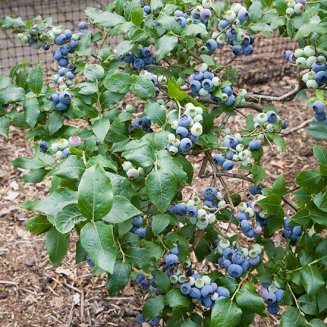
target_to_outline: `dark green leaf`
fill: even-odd
[[[160,315],[165,306],[165,303],[164,296],[160,295],[153,298],[148,299],[145,303],[142,310],[142,313],[145,320],[150,320],[155,318],[155,317]]]
[[[280,322],[280,326],[283,327],[305,327],[306,325],[305,319],[304,318],[297,308],[293,307],[289,307],[283,314]]]
[[[81,222],[86,220],[87,219],[80,214],[77,204],[70,204],[66,206],[55,216],[55,226],[58,231],[63,234],[70,232],[75,226],[77,224]]]
[[[216,301],[211,313],[211,327],[236,327],[240,323],[242,315],[242,310],[233,302],[228,298],[227,298]]]
[[[152,221],[152,229],[153,233],[155,236],[159,234],[169,225],[170,221],[170,216],[166,214],[161,214],[163,215],[157,215],[153,216]]]
[[[52,225],[48,220],[46,216],[39,215],[28,219],[26,223],[26,229],[32,233],[37,235],[45,232],[52,227]]]
[[[113,296],[117,295],[121,289],[122,290],[127,284],[131,273],[131,266],[124,262],[116,262],[114,268],[113,273],[109,278],[107,285],[108,290],[110,295]]]
[[[55,169],[53,173],[56,176],[58,176],[62,178],[70,179],[74,179],[76,180],[80,178],[83,173],[85,169],[85,167],[83,161],[80,157],[74,155],[70,155],[70,156],[61,162]]]
[[[300,270],[300,272],[302,284],[309,295],[313,295],[317,293],[325,283],[323,278],[318,268],[315,267],[311,265],[307,265]]]
[[[40,65],[38,65],[33,69],[31,71],[29,77],[29,87],[33,93],[37,94],[38,95],[41,93],[43,85],[43,73]]]
[[[62,261],[66,254],[69,247],[70,240],[69,235],[70,234],[66,235],[60,233],[53,227],[47,232],[45,240],[46,249],[47,249],[49,256],[50,259],[53,265],[57,265]]]

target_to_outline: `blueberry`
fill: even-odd
[[[217,189],[213,187],[207,187],[204,191],[204,198],[210,201],[213,201],[217,199]]]
[[[185,127],[185,128],[190,126],[191,122],[192,122],[192,118],[189,116],[185,114],[181,116],[178,123],[179,125],[180,126]]]
[[[276,301],[276,295],[273,293],[272,292],[268,292],[264,298],[267,304],[274,304]]]
[[[132,222],[133,226],[138,227],[140,227],[143,223],[143,217],[141,216],[136,216],[134,217]]]
[[[290,240],[292,233],[290,231],[286,230],[285,229],[282,233],[283,237],[285,238],[289,238]]]
[[[135,59],[133,63],[133,67],[136,69],[142,69],[140,68],[144,67],[145,64],[143,60],[138,58],[136,59]]]
[[[67,110],[68,106],[69,105],[60,102],[56,104],[56,109],[60,111],[63,111]]]
[[[203,9],[202,11],[201,9],[200,16],[201,20],[206,21],[210,18],[212,14],[210,10],[208,9]]]
[[[237,17],[241,23],[244,23],[247,19],[248,21],[249,16],[247,10],[244,8],[242,8],[238,13]]]
[[[268,305],[267,307],[267,311],[271,314],[276,314],[278,313],[280,309],[278,305],[276,304],[271,304],[273,305]]]
[[[187,23],[187,21],[185,17],[178,17],[177,16],[176,21],[182,28],[186,27]]]
[[[235,99],[234,95],[230,95],[232,96],[229,96],[225,103],[226,106],[231,106],[235,103]]]
[[[225,160],[224,156],[220,154],[215,154],[213,158],[213,159],[215,163],[216,164],[222,166]]]
[[[70,39],[71,38],[73,34],[71,30],[70,29],[66,29],[63,34],[65,35],[67,39]]]
[[[189,133],[188,129],[182,126],[178,126],[176,130],[176,134],[180,135],[182,138],[186,138],[187,137]]]
[[[58,104],[59,102],[59,95],[56,93],[55,93],[51,95],[51,101],[55,103],[53,104]]]
[[[203,73],[203,78],[206,79],[212,80],[215,76],[212,72],[207,71]]]
[[[241,265],[244,261],[245,259],[242,253],[238,252],[237,252],[233,254],[232,258],[232,262],[235,264]]]
[[[155,57],[154,56],[150,56],[148,57],[144,57],[143,60],[146,65],[150,65],[151,64],[155,61]],[[149,68],[146,69],[149,71]]]
[[[241,46],[244,47],[250,44],[251,44],[252,40],[251,36],[245,36],[241,43]]]
[[[291,50],[288,50],[284,51],[284,52],[283,56],[285,60],[289,61],[290,58],[293,53]]]
[[[218,285],[214,282],[210,283],[210,284],[212,291],[212,292],[216,292],[216,291],[218,287]]]
[[[248,46],[244,47],[243,52],[244,50],[244,55],[251,55],[253,52],[253,46],[251,45],[246,45]]]
[[[187,209],[184,203],[179,203],[172,207],[171,211],[175,214],[181,216],[182,216],[186,215]]]
[[[312,67],[311,68],[313,71],[317,73],[317,72],[326,70],[326,66],[325,63],[317,61],[318,62],[313,63]]]
[[[219,23],[219,27],[222,29],[224,29],[228,27],[230,23],[228,20],[221,20]]]
[[[261,261],[261,257],[259,256],[257,256],[253,258],[249,258],[249,261],[250,265],[255,266],[257,266]]]
[[[320,71],[316,73],[315,78],[316,82],[320,85],[326,84],[327,82],[327,72],[325,71]]]
[[[321,113],[325,112],[326,107],[324,103],[322,101],[318,100],[316,100],[313,104],[312,106],[313,110],[317,113]]]
[[[275,292],[276,300],[278,303],[283,301],[284,299],[284,291],[281,289],[279,289]]]
[[[74,49],[78,46],[78,41],[76,40],[71,40],[69,43],[69,47],[73,50]]]
[[[244,273],[250,268],[250,264],[248,259],[245,259],[242,263],[241,265],[243,270],[243,274]]]
[[[61,67],[67,67],[69,63],[69,62],[67,58],[63,58],[63,57],[58,60],[58,65]]]
[[[209,296],[208,297],[204,297],[202,300],[202,304],[207,308],[211,308],[211,307],[213,303],[213,302]]]
[[[287,120],[284,120],[281,127],[282,129],[286,129],[288,127],[289,123]]]
[[[69,148],[65,148],[63,151],[62,156],[62,158],[67,158],[70,154],[70,149]]]
[[[237,278],[241,276],[243,272],[243,270],[241,266],[237,264],[232,264],[228,267],[228,271],[227,269],[229,276],[231,276],[233,278]],[[219,292],[218,293],[219,295]]]
[[[214,50],[215,52],[218,46],[217,41],[213,39],[209,39],[206,44],[207,49],[208,47],[209,52],[212,52],[213,54]]]
[[[201,292],[198,288],[194,287],[193,286],[190,295],[189,293],[190,297],[191,297],[195,299],[200,299],[201,297]]]
[[[233,169],[234,164],[233,161],[229,160],[226,160],[224,161],[222,166],[223,170],[229,170]]]
[[[177,246],[173,248],[170,250],[171,255],[172,254],[178,255],[179,253],[179,247]]]
[[[61,47],[59,48],[61,49],[59,49],[62,55],[63,57],[64,55],[64,57],[68,55],[69,51],[69,49],[65,46]]]
[[[255,151],[260,149],[261,147],[261,141],[259,140],[252,140],[249,144],[249,148],[251,151]]]
[[[60,49],[57,49],[53,54],[54,59],[58,61],[59,60],[63,57],[62,56]]]
[[[206,199],[203,203],[203,205],[208,207],[211,208],[217,208],[217,204],[211,201],[207,200]]]
[[[249,190],[249,191],[252,195],[256,195],[261,194],[262,188],[259,184],[258,186],[253,185],[251,186],[250,186],[248,190]]]
[[[160,322],[161,318],[158,316],[153,319],[149,321],[150,326],[157,326]]]
[[[217,292],[219,296],[228,297],[230,297],[230,293],[228,289],[224,287],[220,286],[217,288]]]
[[[235,56],[239,56],[244,54],[244,50],[242,46],[240,45],[233,45],[232,47],[232,51]]]
[[[205,297],[212,293],[212,287],[209,285],[204,285],[202,289],[201,288],[201,293],[202,297]]]
[[[231,248],[229,247],[225,249],[224,250],[223,255],[225,259],[231,260],[233,255],[234,255],[235,251]]]
[[[249,221],[245,219],[241,221],[240,226],[242,230],[242,231],[246,233],[247,232],[251,229],[251,225]]]
[[[88,26],[86,22],[82,21],[80,22],[79,22],[78,27],[81,31],[82,30],[88,29]]]
[[[134,233],[140,237],[143,238],[145,238],[147,233],[146,229],[142,228],[137,228]]]
[[[148,15],[151,13],[151,7],[146,5],[146,6],[143,7],[144,13]]]
[[[267,118],[267,121],[270,123],[275,123],[277,120],[278,118],[278,114],[277,116],[276,112],[272,111],[268,111],[266,114]]]
[[[183,138],[180,143],[179,146],[180,151],[183,152],[187,152],[191,149],[193,144],[192,145],[192,141],[188,138]]]
[[[141,49],[141,53],[142,57],[150,57],[151,55],[151,51],[150,47],[145,47]]]
[[[179,10],[177,10],[174,12],[174,16],[177,17],[182,17],[184,15],[183,11]]]
[[[302,230],[301,226],[295,226],[293,229],[292,233],[294,234],[292,235],[299,236],[302,234]]]
[[[232,264],[231,260],[225,259],[223,259],[222,266],[223,267],[227,269],[228,269],[231,264]]]
[[[58,72],[59,76],[64,76],[66,73],[66,68],[62,67],[63,68],[60,68]]]
[[[204,89],[209,91],[213,89],[214,86],[212,81],[209,79],[204,79],[202,82],[202,86]]]
[[[140,313],[139,312],[136,316],[136,320],[135,318],[137,324],[143,324],[144,323],[144,319],[142,314]]]
[[[256,234],[255,233],[253,229],[252,228],[248,230],[245,234],[246,236],[250,238],[254,238]]]
[[[71,102],[72,97],[70,93],[66,91],[64,91],[59,94],[59,102],[67,105]]]
[[[236,215],[236,219],[241,222],[241,221],[246,220],[247,220],[247,217],[245,213],[240,213],[242,212],[239,213]]]
[[[231,160],[233,159],[233,154],[234,156],[233,152],[230,152],[230,151],[226,153],[226,159]]]
[[[42,45],[42,49],[46,51],[50,49],[50,45],[46,43],[43,43]]]
[[[42,140],[41,142],[40,140],[39,148],[40,146],[40,150],[42,153],[46,153],[48,149],[48,142]]]
[[[231,86],[227,86],[223,88],[222,92],[228,94],[226,95],[231,96],[233,93],[233,87]]]
[[[88,264],[92,267],[94,267],[94,263],[87,255],[86,260],[87,264]]]
[[[196,80],[194,80],[190,82],[190,87],[192,91],[193,92],[197,92],[201,89],[202,85],[200,81]]]
[[[202,72],[196,72],[192,75],[194,79],[194,80],[198,80],[201,81],[204,77],[204,73]]]
[[[179,260],[178,261],[178,256],[174,254],[169,254],[165,257],[165,261],[167,265],[172,265],[177,264]]]
[[[127,54],[129,55],[125,55],[123,59],[125,63],[126,63],[130,64],[134,62],[135,58],[136,57],[132,54]]]
[[[66,74],[66,78],[70,80],[73,80],[75,77],[75,75],[70,71],[69,70]]]
[[[59,35],[55,37],[54,43],[57,45],[62,45],[66,42],[66,38],[65,34],[59,34]]]
[[[327,116],[326,115],[325,113],[321,113],[321,114],[316,113],[315,116],[316,120],[319,121],[325,121]]]
[[[187,206],[186,212],[187,216],[194,217],[196,217],[198,212],[198,208],[194,206],[189,206],[188,208]]]

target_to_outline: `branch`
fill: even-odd
[[[293,128],[281,132],[282,135],[288,135],[298,130],[304,128],[302,127],[306,127],[310,123],[316,119],[313,117],[311,118],[307,120],[306,120],[297,126],[296,126]]]
[[[262,106],[260,104],[252,102],[247,101],[242,103],[241,103],[237,105],[236,104],[236,108],[243,108],[252,109],[258,112],[262,112]]]
[[[257,94],[253,93],[248,94],[248,98],[257,99],[258,101],[262,100],[273,101],[278,101],[280,102],[288,100],[292,100],[301,89],[302,89],[300,83],[298,83],[295,87],[295,88],[283,95],[279,96],[274,96]]]

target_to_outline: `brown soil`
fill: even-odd
[[[20,179],[22,172],[10,166],[10,161],[19,156],[31,155],[31,145],[25,142],[23,133],[15,129],[11,129],[9,142],[0,136],[0,156],[1,160],[0,173],[0,314],[1,326],[6,327],[80,326],[84,327],[91,326],[135,326],[134,317],[141,307],[144,297],[136,287],[129,286],[123,291],[119,298],[110,298],[106,292],[106,280],[102,277],[92,277],[90,268],[85,264],[76,265],[74,261],[74,250],[73,245],[66,258],[60,267],[53,267],[50,263],[43,245],[43,236],[35,236],[25,230],[24,225],[30,214],[18,206],[27,199],[42,197],[46,192],[47,182],[37,185],[24,184]],[[312,144],[317,142],[308,137],[303,129],[286,136],[287,151],[283,154],[274,147],[274,152],[267,147],[263,162],[265,166],[269,168],[265,183],[270,185],[278,175],[283,173],[288,183],[292,182],[299,171],[311,167],[316,167],[312,152]],[[290,129],[312,117],[312,112],[306,101],[296,99],[290,104],[278,104],[279,114],[290,121]],[[294,81],[285,79],[280,83],[272,87],[266,85],[256,86],[256,92],[283,94]],[[200,195],[202,188],[210,182],[196,178],[193,186],[186,188],[185,197],[190,197],[191,193]],[[259,317],[253,326],[272,326],[278,324],[276,318],[270,318],[263,319]],[[246,185],[242,181],[226,179],[228,185],[231,191],[242,184],[242,189],[246,189]],[[192,160],[197,171],[201,164],[201,157]],[[231,126],[239,126],[239,122],[234,117]],[[291,209],[286,206],[286,212],[291,213]]]

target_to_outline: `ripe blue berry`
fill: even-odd
[[[145,238],[147,233],[146,230],[147,229],[141,228],[137,228],[134,233],[135,234],[142,238]]]
[[[213,39],[209,39],[206,44],[207,47],[210,53],[211,51],[213,54],[214,50],[215,52],[218,46],[217,41]]]
[[[229,160],[226,160],[224,161],[222,166],[223,170],[229,170],[233,169],[234,164],[233,161]]]
[[[150,57],[151,55],[151,49],[149,47],[145,47],[141,49],[141,55],[144,57]]]
[[[244,51],[242,46],[240,45],[233,45],[232,47],[232,51],[235,56],[239,56],[244,54]]]
[[[217,292],[219,296],[226,297],[230,297],[230,293],[228,289],[224,287],[220,286],[217,288]]]
[[[137,58],[138,59],[135,59],[133,63],[133,67],[136,69],[140,69],[145,66],[145,62],[141,59]]]
[[[136,216],[134,217],[132,222],[133,226],[138,227],[140,227],[143,223],[143,217],[141,216]]]
[[[144,6],[143,9],[145,14],[149,15],[151,12],[151,7],[149,6]]]
[[[134,62],[135,58],[136,57],[132,54],[127,54],[129,55],[125,55],[123,59],[125,63],[126,63],[130,64]]]
[[[267,307],[267,311],[272,314],[276,314],[278,313],[280,309],[278,305],[276,304],[271,304],[273,305],[268,305]]]
[[[62,45],[66,42],[66,38],[65,34],[59,34],[59,35],[55,37],[54,43],[57,45]]]
[[[58,60],[58,65],[61,67],[67,67],[69,63],[69,62],[67,58],[63,58],[63,57]]]
[[[191,122],[192,122],[192,118],[189,116],[185,114],[181,116],[178,123],[179,123],[179,126],[185,127],[185,128],[190,126]]]
[[[219,23],[219,27],[222,29],[224,29],[228,27],[230,23],[228,20],[221,20]]]
[[[249,16],[247,10],[244,8],[243,8],[238,12],[238,16],[237,16],[240,22],[243,23],[247,20],[248,20]]]
[[[60,111],[63,111],[67,110],[68,106],[69,105],[60,102],[56,104],[56,109]]]
[[[251,151],[255,151],[260,149],[261,147],[261,141],[259,140],[252,140],[249,144],[249,148]]]
[[[39,148],[40,146],[40,150],[42,153],[46,153],[48,149],[48,142],[42,140],[41,142],[40,140]]]
[[[313,64],[311,68],[313,71],[317,73],[318,72],[326,70],[326,66],[325,63],[317,61],[318,62],[313,63]]]
[[[317,113],[321,113],[325,112],[326,107],[324,103],[322,101],[318,100],[316,100],[313,104],[312,106],[313,110]]]
[[[178,256],[174,254],[168,254],[165,258],[165,263],[168,265],[173,265],[178,263],[179,261]]]
[[[196,80],[194,80],[190,82],[190,87],[192,91],[193,92],[197,92],[201,89],[202,85],[200,81]]]
[[[187,216],[192,217],[196,217],[198,213],[198,208],[195,206],[189,206],[188,208],[187,206],[186,212]]]
[[[144,319],[142,314],[140,313],[139,312],[136,316],[136,323],[141,324],[145,323],[144,322]]]
[[[67,105],[71,102],[72,97],[70,93],[66,91],[64,91],[59,94],[59,102]]]
[[[202,82],[202,86],[204,89],[209,91],[213,89],[214,86],[212,81],[209,79],[204,79]]]
[[[216,164],[222,166],[225,160],[224,156],[220,154],[215,154],[213,158],[213,159],[215,163]]]
[[[75,78],[75,76],[72,72],[68,71],[65,76],[66,76],[67,79],[71,80]]]
[[[237,278],[241,276],[243,272],[243,270],[241,266],[237,264],[231,264],[228,268],[227,273],[228,271],[229,276],[231,276],[233,278]]]
[[[55,103],[53,104],[58,104],[59,100],[59,95],[55,93],[51,95],[51,101]]]
[[[176,130],[176,134],[182,136],[180,137],[185,138],[187,137],[189,133],[188,129],[182,126],[178,126]]]
[[[244,47],[243,52],[244,50],[244,55],[251,55],[253,52],[253,46],[251,45],[246,45],[248,46]]]
[[[86,22],[82,21],[80,22],[79,22],[78,27],[81,31],[82,30],[88,29],[88,26]]]
[[[187,23],[187,21],[185,17],[178,17],[177,16],[176,21],[182,28],[186,27]]]
[[[187,152],[191,149],[193,144],[192,145],[192,141],[188,138],[183,138],[180,143],[179,146],[180,151],[183,152]]]
[[[204,191],[204,198],[210,201],[213,201],[217,199],[217,189],[213,187],[207,187]]]
[[[191,297],[195,299],[200,299],[201,297],[201,292],[198,288],[192,287],[191,293],[189,294],[190,296]]]
[[[316,73],[315,78],[316,82],[320,85],[326,84],[327,82],[327,72],[325,71],[320,71]]]
[[[272,111],[268,111],[266,114],[267,118],[267,121],[270,123],[275,123],[277,120],[278,118],[278,114],[277,116],[276,112]]]

